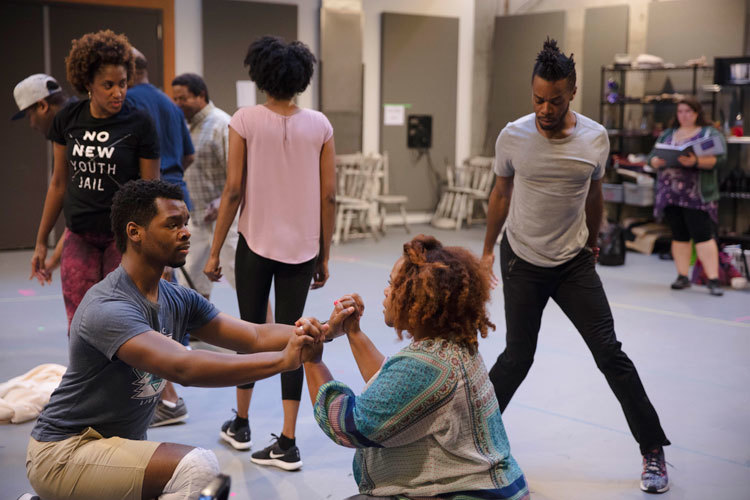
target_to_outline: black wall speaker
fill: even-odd
[[[408,115],[407,140],[407,144],[408,148],[419,149],[427,149],[431,148],[432,136],[432,115]]]

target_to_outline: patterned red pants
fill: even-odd
[[[67,230],[61,257],[61,280],[63,295],[69,327],[75,312],[86,292],[95,284],[100,281],[120,264],[121,256],[115,245],[114,236],[110,234],[94,233],[75,233]]]

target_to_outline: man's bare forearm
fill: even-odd
[[[184,356],[163,373],[158,373],[162,377],[185,386],[212,387],[222,387],[239,385],[263,379],[289,369],[281,352],[267,352],[242,355],[219,353],[204,350],[186,351]]]
[[[586,223],[589,235],[588,234],[587,246],[592,248],[597,246],[598,238],[599,233],[603,216],[603,197],[600,189],[598,189],[588,195],[585,208],[586,216]]]
[[[492,254],[498,237],[508,215],[510,202],[510,196],[505,193],[497,192],[493,188],[493,192],[490,198],[488,212],[487,226],[484,244],[483,255]]]

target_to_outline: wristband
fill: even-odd
[[[333,341],[334,339],[335,338],[331,338],[329,339],[327,338],[323,340],[324,343],[328,343]],[[324,320],[326,321],[320,322],[322,326],[328,324],[328,320]]]

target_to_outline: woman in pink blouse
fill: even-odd
[[[312,77],[315,58],[305,45],[297,41],[286,43],[277,37],[265,36],[251,44],[244,62],[249,69],[249,76],[268,97],[264,104],[239,109],[230,120],[227,178],[223,192],[210,256],[203,272],[214,282],[221,277],[220,250],[232,221],[240,206],[239,229],[240,236],[235,261],[236,288],[241,319],[258,323],[265,322],[271,282],[275,283],[275,318],[278,323],[292,324],[302,315],[308,290],[322,287],[328,279],[328,260],[335,213],[335,154],[332,125],[321,112],[297,107],[294,97],[306,89]],[[253,454],[251,460],[259,464],[276,466],[286,470],[297,470],[303,465],[295,442],[295,429],[303,381],[302,368],[281,375],[284,418],[281,434],[266,448]],[[248,413],[253,384],[237,388],[237,415],[222,425],[221,437],[237,449],[249,449],[251,445]]]

